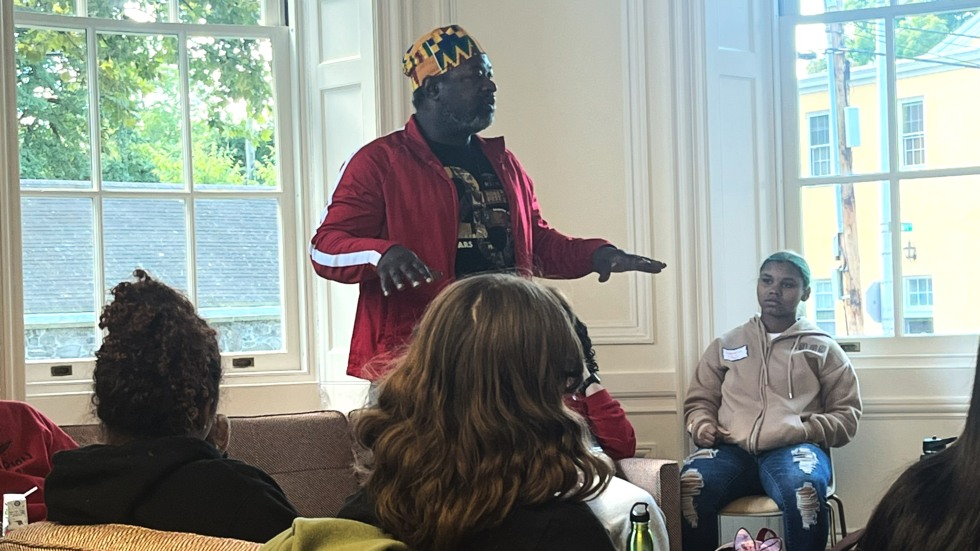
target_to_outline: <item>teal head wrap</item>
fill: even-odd
[[[792,251],[784,250],[772,254],[763,262],[762,267],[771,262],[786,262],[795,266],[800,272],[802,278],[804,290],[810,288],[811,272],[808,264],[802,256]]]

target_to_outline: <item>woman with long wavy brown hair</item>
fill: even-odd
[[[603,527],[583,502],[603,490],[612,474],[607,463],[590,452],[584,420],[564,406],[562,398],[582,384],[582,351],[567,314],[555,296],[539,284],[514,276],[491,274],[467,278],[451,285],[429,306],[408,349],[380,389],[377,405],[361,413],[355,421],[355,436],[372,454],[366,486],[350,499],[338,516],[375,524],[419,550],[546,549],[613,550]]]

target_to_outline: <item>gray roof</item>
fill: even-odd
[[[279,219],[277,200],[272,198],[226,199],[199,198],[193,203],[196,226],[196,271],[198,304],[199,308],[268,306],[280,304]],[[22,197],[24,299],[26,315],[73,313],[95,316],[94,213],[92,200],[85,197],[41,197],[32,195]],[[104,198],[103,203],[103,245],[106,257],[105,280],[97,286],[106,291],[121,280],[130,279],[135,267],[144,267],[153,277],[187,292],[189,253],[186,235],[186,208],[182,199],[138,198]]]

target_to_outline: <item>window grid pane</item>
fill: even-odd
[[[933,306],[932,285],[932,279],[924,277],[906,278],[907,289],[906,293],[908,306],[912,307],[929,306]]]
[[[23,252],[25,349],[26,360],[41,360],[90,357],[97,346],[95,261],[94,206],[90,198],[23,197],[21,201]]]
[[[20,155],[21,189],[59,188],[64,189],[91,189],[91,150],[88,70],[89,56],[85,31],[60,30],[18,27],[15,31],[16,51],[16,80],[18,88],[18,103],[17,108]]]

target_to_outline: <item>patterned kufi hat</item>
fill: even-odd
[[[411,79],[413,91],[419,88],[426,78],[443,74],[470,58],[485,53],[475,39],[459,26],[455,25],[437,28],[418,39],[409,49],[403,57],[403,73]]]

